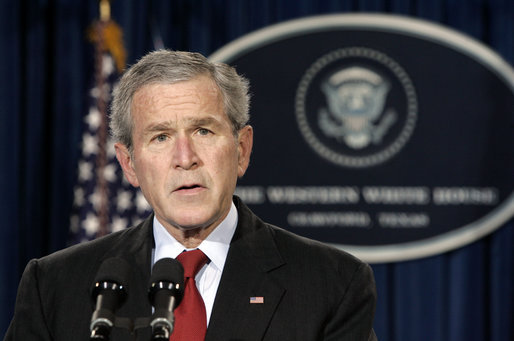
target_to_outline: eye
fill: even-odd
[[[162,142],[166,141],[168,137],[167,136],[167,135],[162,134],[157,136],[156,135],[155,140],[158,142]]]
[[[206,136],[210,134],[211,132],[211,131],[205,128],[199,128],[197,131],[198,134],[202,136]]]

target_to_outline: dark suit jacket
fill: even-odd
[[[375,284],[370,267],[350,255],[320,243],[297,236],[279,228],[264,223],[249,210],[239,199],[234,198],[239,215],[239,222],[231,244],[214,304],[206,339],[213,341],[236,340],[334,340],[355,341],[376,340],[372,327],[376,297]],[[89,339],[89,326],[93,308],[90,296],[91,287],[100,264],[109,257],[122,257],[133,265],[132,277],[128,287],[128,298],[116,315],[132,318],[151,315],[151,307],[146,295],[151,268],[151,254],[153,246],[152,221],[151,217],[140,225],[93,241],[68,248],[37,260],[31,260],[27,266],[19,286],[14,317],[3,341],[31,341],[47,340],[64,341]],[[120,328],[113,328],[110,340],[133,340],[127,331]],[[150,340],[150,328],[142,328],[136,334],[137,340]],[[250,304],[250,297],[263,297],[264,303]]]

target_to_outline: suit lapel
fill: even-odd
[[[243,204],[236,198],[235,202],[238,209],[239,217],[238,226],[231,244],[214,304],[207,333],[206,340],[262,340],[273,315],[285,291],[283,287],[273,279],[272,271],[284,265],[283,261],[274,243],[270,230]],[[256,303],[249,302],[252,297],[256,298]]]

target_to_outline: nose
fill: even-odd
[[[194,142],[193,142],[191,137],[187,136],[178,136],[174,145],[173,155],[173,159],[174,167],[186,170],[193,169],[197,167],[199,163],[199,158],[195,150]]]

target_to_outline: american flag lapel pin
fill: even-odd
[[[250,304],[263,304],[264,302],[264,297],[260,296],[256,296],[258,297],[250,297]]]

